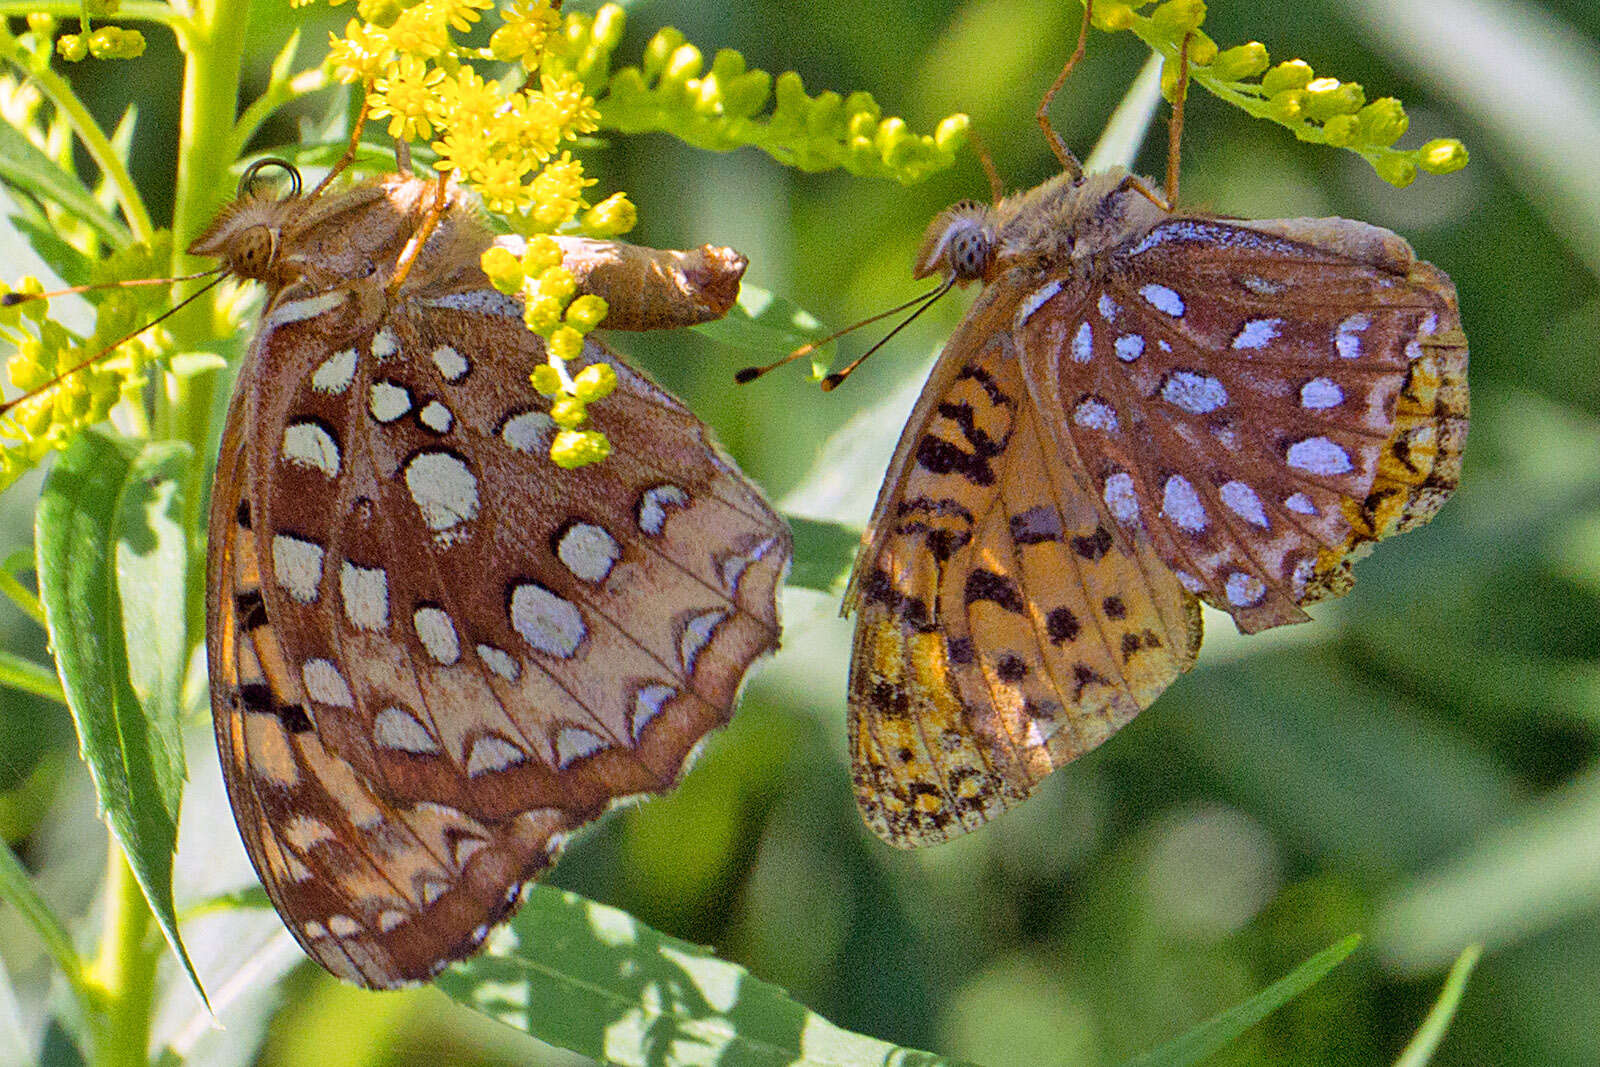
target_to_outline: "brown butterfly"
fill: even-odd
[[[1350,589],[1350,564],[1376,541],[1428,521],[1456,485],[1467,427],[1467,353],[1452,283],[1392,232],[1346,219],[1239,220],[1175,209],[1179,91],[1165,202],[1123,169],[1084,176],[1040,112],[1039,117],[1067,172],[991,207],[965,202],[946,210],[928,228],[913,272],[983,289],[939,357],[901,436],[855,565],[845,604],[858,614],[850,678],[850,740],[856,796],[867,825],[894,846],[919,847],[966,832],[1023,800],[1055,769],[1102,743],[1193,665],[1201,639],[1201,601],[1228,612],[1243,633],[1309,619],[1302,606]]]
[[[380,989],[428,978],[474,950],[518,905],[523,884],[552,862],[567,834],[626,797],[670,789],[709,730],[728,721],[744,670],[778,642],[775,594],[791,553],[787,528],[689,410],[592,338],[574,368],[602,361],[614,368],[620,386],[589,412],[614,449],[604,462],[559,471],[547,454],[555,427],[528,373],[547,358],[542,341],[522,324],[520,303],[492,289],[477,264],[490,239],[459,192],[436,200],[436,184],[402,175],[332,193],[278,198],[251,193],[251,172],[240,195],[191,249],[266,287],[266,305],[231,401],[214,482],[209,529],[208,647],[217,742],[237,823],[263,884],[291,932],[311,956],[341,979]],[[745,259],[724,248],[675,253],[575,240],[567,248],[582,287],[609,300],[608,327],[677,326],[720,316],[734,301]],[[436,223],[420,250],[406,246]]]

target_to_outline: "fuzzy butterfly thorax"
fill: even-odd
[[[1101,743],[1193,665],[1201,637],[1199,601],[1228,613],[1244,633],[1309,619],[1302,606],[1350,589],[1350,564],[1380,539],[1428,521],[1457,484],[1467,425],[1466,349],[1451,281],[1388,230],[1344,219],[1237,220],[1161,208],[1121,169],[1077,178],[1064,174],[991,207],[963,201],[928,227],[913,270],[984,286],[935,365],[898,445],[857,559],[845,605],[858,613],[849,700],[856,794],[868,825],[894,845],[932,844],[974,827],[1026,798],[1050,771]]]
[[[547,359],[543,342],[523,325],[521,303],[490,288],[477,262],[491,239],[464,197],[453,191],[400,285],[396,266],[436,203],[434,183],[398,176],[311,198],[244,198],[193,247],[268,285],[268,302],[238,378],[220,450],[209,525],[208,646],[216,736],[236,821],[265,888],[290,930],[312,958],[343,979],[381,989],[424,979],[477,950],[574,831],[620,801],[672,787],[709,731],[728,720],[745,669],[777,643],[776,593],[791,552],[784,525],[692,413],[590,336],[571,369],[604,362],[616,373],[617,390],[589,407],[590,423],[613,443],[604,462],[561,471],[548,455],[556,425],[528,373]],[[726,307],[745,261],[726,249],[678,253],[586,244],[583,288],[607,298],[618,322],[667,326],[700,321]]]

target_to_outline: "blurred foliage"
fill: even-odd
[[[1163,1044],[1354,931],[1368,935],[1356,956],[1209,1062],[1301,1066],[1393,1063],[1430,1009],[1452,960],[1471,941],[1487,945],[1434,1064],[1600,1064],[1600,500],[1600,10],[1589,0],[1341,0],[1312,6],[1237,0],[1213,6],[1206,27],[1220,41],[1253,39],[1407,102],[1414,144],[1448,133],[1474,147],[1472,167],[1395,192],[1352,156],[1304,145],[1196,93],[1186,125],[1184,199],[1190,206],[1254,217],[1338,214],[1394,228],[1455,279],[1471,347],[1474,420],[1462,489],[1434,522],[1364,561],[1351,597],[1316,609],[1314,623],[1245,640],[1214,615],[1199,666],[1111,743],[1051,778],[1033,801],[982,832],[930,851],[896,853],[863,830],[850,797],[842,710],[850,632],[833,599],[802,589],[786,597],[784,650],[747,685],[742,710],[675,795],[608,818],[577,840],[549,879],[749,968],[844,1028],[986,1064],[1111,1064]],[[637,54],[655,26],[672,23],[705,48],[738,47],[754,67],[798,70],[812,90],[864,88],[917,129],[962,109],[1012,185],[1027,188],[1057,169],[1031,115],[1070,46],[1077,12],[1060,0],[890,0],[870,8],[824,0],[717,4],[634,2],[622,54]],[[926,220],[952,200],[987,195],[975,160],[915,187],[793,172],[752,151],[717,156],[651,134],[605,142],[586,156],[603,189],[627,188],[639,206],[641,243],[730,243],[751,257],[750,280],[835,324],[854,320],[910,297],[909,262]],[[750,357],[693,336],[620,338],[634,357],[714,424],[744,467],[793,512],[845,524],[862,522],[921,372],[964,308],[947,299],[827,397],[794,371],[735,388],[729,378]],[[212,989],[221,960],[267,949],[280,969],[297,958],[270,913],[255,913],[248,937],[207,917],[186,919],[185,937],[228,1030],[216,1032],[181,983],[157,1025],[206,1063],[402,1065],[582,1062],[459,1009],[433,989],[376,996],[341,987],[307,964],[284,985],[249,975]],[[104,840],[61,706],[0,690],[0,825],[60,915],[91,910]],[[140,90],[176,81],[177,52],[155,34],[138,78],[86,63],[71,73],[106,124],[137,101],[143,139],[135,175],[153,206],[167,202],[176,98]],[[248,881],[205,734],[195,734],[178,860],[179,906]],[[1066,142],[1085,153],[1144,58],[1136,40],[1099,34],[1053,109]],[[0,942],[17,999],[42,1004],[51,966],[15,915],[0,911]],[[284,4],[254,5],[252,76],[262,82],[281,41]],[[16,613],[0,618],[2,647],[39,657],[38,628]],[[31,497],[13,490],[0,531],[24,540]],[[262,131],[258,148],[296,140],[288,119]],[[1140,162],[1159,173],[1164,145],[1155,135]],[[30,254],[10,233],[0,236],[8,264]]]

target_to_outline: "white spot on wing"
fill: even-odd
[[[1145,340],[1140,334],[1126,334],[1118,337],[1113,345],[1118,359],[1124,362],[1132,362],[1136,360],[1143,354],[1145,347]]]
[[[436,433],[443,434],[449,432],[453,422],[453,415],[447,407],[435,399],[429,402],[419,413],[418,418],[424,427]]]
[[[542,455],[547,453],[555,424],[548,414],[529,410],[506,420],[500,431],[502,439],[515,450],[532,455]]]
[[[371,344],[371,355],[380,360],[386,359],[394,355],[399,349],[398,341],[393,331],[386,327],[375,334]]]
[[[491,734],[479,738],[473,745],[465,766],[468,775],[474,777],[486,773],[497,772],[524,762],[527,757],[524,751],[504,738]]]
[[[632,737],[636,743],[641,739],[643,730],[661,711],[667,702],[677,696],[677,690],[671,686],[657,683],[641,687],[635,695],[632,714],[631,729]]]
[[[695,616],[685,624],[680,640],[680,661],[686,675],[692,675],[698,655],[711,638],[716,628],[726,619],[728,614],[725,610],[714,609]]]
[[[307,604],[316,602],[323,571],[324,549],[319,545],[287,534],[276,534],[272,542],[273,572],[278,584],[296,601]]]
[[[510,614],[513,627],[535,650],[562,658],[573,656],[587,633],[581,614],[575,605],[536,583],[526,583],[515,587],[510,602]]]
[[[413,613],[413,625],[418,638],[428,653],[436,662],[447,666],[455,664],[460,658],[459,640],[456,629],[448,613],[436,606],[422,606]]]
[[[1198,532],[1204,530],[1207,524],[1207,515],[1192,484],[1182,476],[1174,475],[1168,478],[1164,486],[1162,512],[1179,527],[1190,532]]]
[[[479,657],[492,672],[508,682],[515,682],[520,675],[520,668],[516,660],[503,650],[486,644],[479,644],[476,648]]]
[[[261,331],[265,332],[282,325],[306,320],[322,314],[344,303],[347,294],[341,289],[305,299],[290,301],[279,305],[268,314],[262,324]]]
[[[1091,429],[1107,432],[1115,432],[1119,426],[1115,408],[1100,398],[1091,396],[1081,401],[1074,409],[1073,417],[1076,424]]]
[[[579,579],[595,584],[604,582],[621,556],[621,547],[614,537],[602,527],[589,523],[574,523],[563,533],[557,546],[558,559]]]
[[[1300,390],[1300,400],[1302,407],[1311,410],[1322,410],[1338,406],[1345,399],[1340,385],[1325,377],[1318,377],[1306,382]]]
[[[1247,521],[1263,529],[1268,528],[1269,522],[1260,499],[1253,489],[1244,482],[1235,480],[1223,484],[1219,490],[1220,498],[1228,508]]]
[[[1309,516],[1317,515],[1318,511],[1312,500],[1304,492],[1296,492],[1285,498],[1284,503],[1285,508],[1296,513]]]
[[[342,674],[331,661],[314,657],[303,664],[301,673],[306,692],[317,702],[338,707],[354,707],[354,698]]]
[[[300,814],[292,817],[284,824],[281,834],[285,842],[298,852],[304,853],[318,844],[335,839],[337,836],[331,827],[321,820],[308,815]]]
[[[1093,335],[1089,322],[1085,321],[1080,324],[1071,343],[1071,357],[1076,363],[1088,363],[1092,356]]]
[[[438,753],[440,749],[436,740],[417,718],[399,707],[392,706],[384,708],[374,719],[373,741],[381,747],[416,754],[430,755]]]
[[[357,357],[356,349],[348,348],[335,354],[318,367],[311,379],[312,388],[316,391],[333,395],[340,395],[348,388],[353,380]]]
[[[1120,312],[1120,307],[1106,294],[1102,293],[1097,300],[1097,309],[1101,317],[1109,323],[1113,322]]]
[[[341,596],[346,616],[350,623],[359,629],[370,631],[380,631],[388,625],[388,593],[386,572],[381,569],[359,567],[347,561],[341,566],[340,579]]]
[[[330,478],[338,475],[341,458],[338,446],[330,433],[319,423],[307,420],[291,423],[285,427],[282,442],[282,455],[285,460],[299,466],[318,470]]]
[[[435,451],[419,453],[405,467],[405,478],[408,489],[427,526],[438,534],[477,517],[479,503],[477,479],[465,462],[450,452]]]
[[[577,760],[594,754],[608,747],[608,742],[591,731],[571,726],[565,726],[557,734],[554,744],[558,769],[564,769]]]
[[[1185,411],[1195,414],[1205,414],[1216,410],[1227,403],[1227,393],[1221,381],[1215,377],[1189,370],[1177,370],[1168,375],[1162,387],[1162,398]]]
[[[1239,330],[1232,343],[1232,348],[1236,350],[1256,349],[1264,347],[1277,337],[1279,328],[1282,324],[1282,318],[1250,319]]]
[[[384,380],[373,382],[369,391],[369,411],[373,418],[382,423],[392,422],[406,414],[412,407],[411,395],[406,388],[396,383]]]
[[[1146,283],[1139,291],[1144,300],[1158,311],[1175,318],[1181,317],[1185,311],[1185,305],[1180,295],[1174,290],[1166,286],[1155,283]]]
[[[458,381],[466,375],[470,367],[466,358],[450,345],[444,344],[436,348],[431,354],[435,367],[446,381],[453,383]]]
[[[1180,583],[1188,592],[1198,594],[1205,589],[1204,583],[1192,574],[1182,570],[1175,570],[1174,573]]]
[[[1304,439],[1290,446],[1286,454],[1286,460],[1289,466],[1322,476],[1330,476],[1346,473],[1354,469],[1349,456],[1344,448],[1325,437],[1318,436]]]
[[[1341,321],[1335,331],[1334,341],[1337,354],[1343,359],[1356,359],[1362,355],[1362,343],[1359,334],[1371,325],[1370,317],[1365,313],[1356,313]]]
[[[1264,583],[1256,576],[1240,571],[1230,573],[1225,582],[1225,593],[1230,604],[1241,607],[1248,607],[1258,605],[1265,596],[1266,588]]]
[[[1138,520],[1139,504],[1132,476],[1126,472],[1119,472],[1107,477],[1104,488],[1104,499],[1113,517],[1125,524],[1132,524]]]
[[[667,508],[681,508],[687,506],[690,498],[685,490],[675,485],[663,484],[647,490],[641,495],[637,516],[640,529],[649,536],[659,536],[664,528]]]
[[[1020,304],[1014,318],[1015,328],[1020,329],[1034,313],[1054,296],[1061,291],[1062,285],[1061,281],[1055,280],[1033,291]]]

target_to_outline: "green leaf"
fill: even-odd
[[[105,211],[78,179],[66,173],[41,152],[21,133],[8,123],[0,122],[0,179],[22,194],[45,197],[98,230],[108,244],[118,248],[131,242],[131,238],[126,229]]]
[[[78,436],[59,458],[42,488],[36,519],[37,574],[50,642],[100,807],[164,933],[199,990],[199,982],[180,939],[172,896],[172,866],[183,774],[175,688],[186,643],[182,599],[185,582],[181,489],[191,456],[187,446],[172,442],[139,447],[92,431]]]
[[[1351,954],[1361,942],[1360,935],[1352,935],[1308,959],[1289,974],[1242,1003],[1209,1019],[1170,1043],[1129,1061],[1128,1067],[1185,1067],[1201,1062],[1236,1039],[1271,1013],[1313,985]]]
[[[784,991],[715,956],[709,950],[653,931],[626,913],[547,886],[533,886],[519,915],[490,939],[488,952],[447,970],[435,984],[456,1001],[551,1044],[623,1067],[685,1063],[715,1063],[801,1067],[805,1065],[893,1064],[916,1067],[957,1062],[840,1029],[790,998]]]
[[[802,346],[816,341],[827,333],[821,322],[800,306],[763,288],[746,283],[741,285],[738,302],[723,318],[694,326],[694,330],[717,342],[758,356],[762,363],[770,362]]]
[[[844,524],[786,515],[793,535],[794,559],[786,584],[815,590],[826,593],[838,593],[853,563],[856,549],[860,542],[860,531]]]
[[[1453,965],[1438,999],[1414,1037],[1396,1061],[1395,1067],[1425,1067],[1445,1035],[1458,1007],[1468,980],[1481,955],[1482,945],[1471,945],[1461,952]]]

